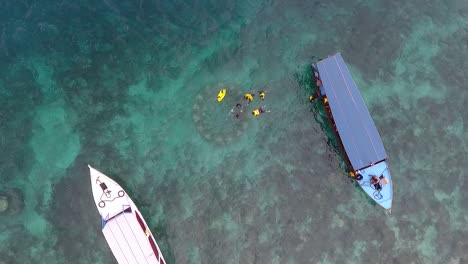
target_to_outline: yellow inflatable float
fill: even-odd
[[[220,90],[217,97],[218,102],[221,102],[224,98],[226,94],[226,92],[227,92],[225,88],[224,88]]]

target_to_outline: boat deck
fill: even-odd
[[[119,263],[139,263],[156,264],[165,263],[162,259],[159,262],[159,254],[156,247],[154,250],[149,242],[152,238],[146,235],[144,230],[140,225],[136,217],[133,213],[124,212],[106,222],[102,230],[115,257]]]
[[[373,200],[386,209],[391,209],[392,205],[392,200],[393,196],[391,175],[389,171],[387,162],[383,161],[367,168],[360,170],[363,179],[356,182],[360,185],[360,186]],[[382,184],[382,188],[379,192],[375,188],[371,183],[372,176],[376,176],[378,177],[383,176],[386,180],[388,184]]]

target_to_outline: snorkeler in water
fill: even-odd
[[[237,103],[235,107],[237,109],[237,113],[232,116],[235,117],[237,119],[239,119],[240,118],[243,111],[243,107],[241,103]],[[232,110],[231,108],[231,113],[235,112],[234,107]]]
[[[260,99],[263,100],[265,97],[265,92],[266,91],[262,90],[258,92],[259,94]]]
[[[262,106],[264,107],[260,107],[256,109],[255,108],[252,112],[252,116],[253,115],[256,117],[260,115],[261,114],[270,112],[270,110],[265,110],[265,107],[267,106]]]
[[[254,98],[255,95],[251,93],[247,93],[244,95],[244,99],[248,101],[248,103],[252,102]]]
[[[309,100],[311,103],[316,99],[319,97],[319,92],[315,92],[317,93],[312,94],[309,96]]]

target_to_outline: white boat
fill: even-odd
[[[93,194],[95,203],[102,219],[102,230],[110,248],[119,264],[166,264],[164,258],[155,239],[137,207],[120,185],[102,173],[88,165],[90,169],[90,174]]]

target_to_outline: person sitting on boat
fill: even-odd
[[[255,117],[256,117],[263,113],[270,112],[270,110],[266,110],[262,109],[266,107],[267,106],[263,106],[263,108],[261,107],[253,110],[252,113]]]
[[[359,181],[363,179],[363,176],[360,170],[358,170],[354,173],[355,172],[350,172],[352,173],[352,177]]]
[[[244,96],[244,100],[245,98],[248,102],[248,103],[252,102],[254,98],[254,94],[248,93],[247,92]]]
[[[316,84],[316,86],[320,88],[322,85],[322,81],[319,79],[317,79]]]
[[[374,175],[373,175],[371,179],[371,184],[374,185],[375,189],[378,191],[380,191],[382,189],[382,185],[381,185],[379,177],[378,177]]]
[[[259,96],[261,99],[262,101],[264,99],[265,95],[265,91],[259,91]]]

